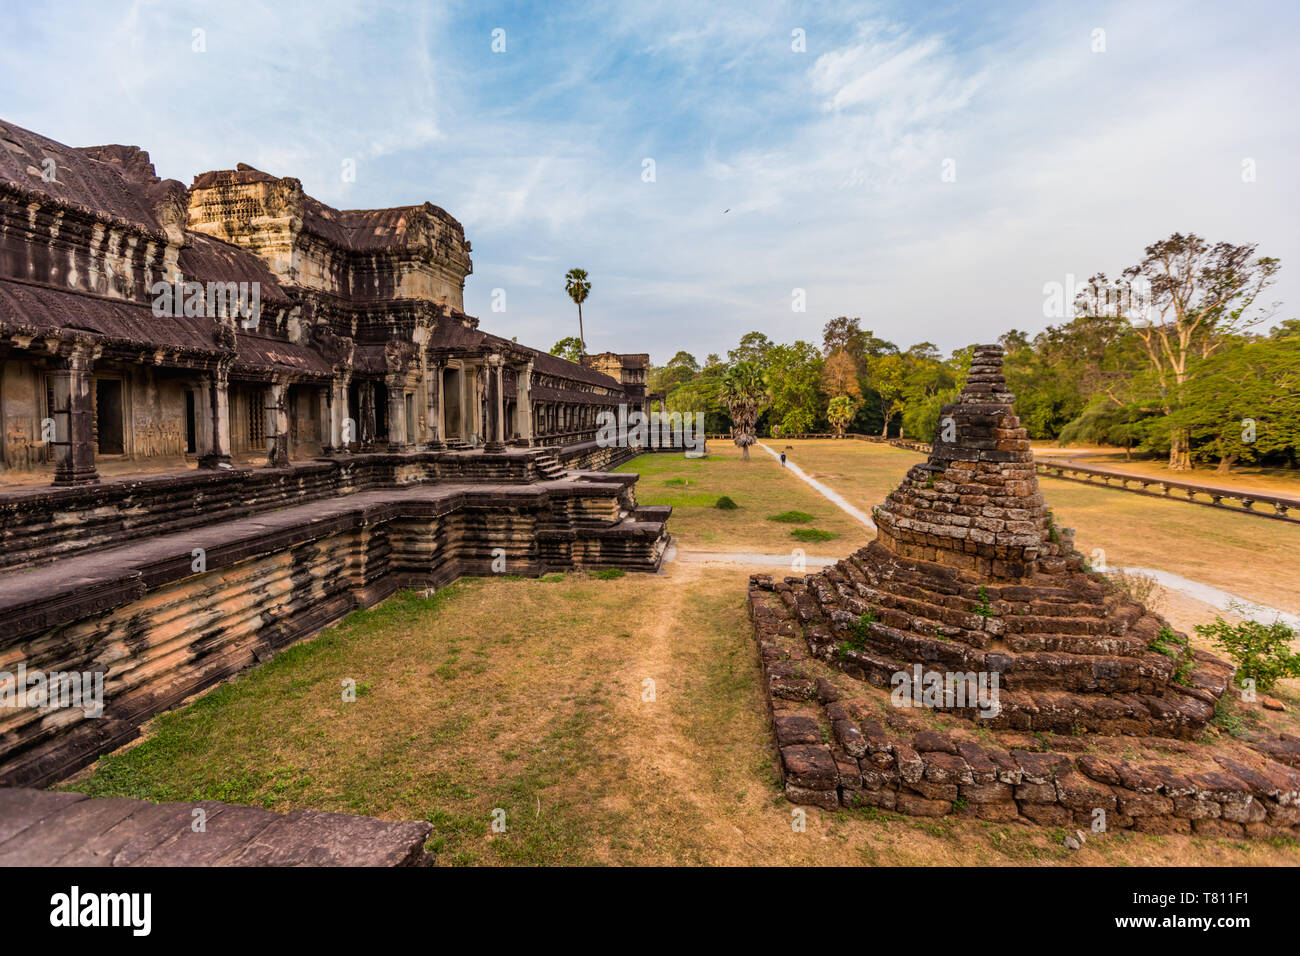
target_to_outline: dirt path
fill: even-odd
[[[807,483],[831,502],[874,532],[878,529],[872,519],[865,513],[850,503],[837,492],[809,476],[797,465],[787,459],[785,468]],[[780,454],[761,442],[757,442],[758,445],[779,461]]]
[[[1142,568],[1123,568],[1124,572],[1144,574],[1154,577],[1159,585],[1169,591],[1177,592],[1205,605],[1265,624],[1280,620],[1292,628],[1300,631],[1300,617],[1282,610],[1258,603],[1211,586],[1163,570]]]

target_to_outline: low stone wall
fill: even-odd
[[[455,482],[524,483],[561,476],[562,470],[547,474],[542,463],[548,454],[565,453],[569,460],[589,462],[576,467],[602,471],[619,463],[614,455],[593,454],[594,444],[550,451],[516,449],[505,454],[459,451],[351,455],[294,464],[289,467],[190,471],[111,480],[85,486],[33,488],[0,493],[0,570],[25,568],[107,547],[139,534],[166,534],[274,509],[383,488]]]
[[[1050,741],[1057,750],[1042,750],[1042,737],[929,731],[903,710],[883,711],[879,697],[849,696],[834,670],[810,654],[792,613],[779,598],[770,575],[754,575],[747,600],[756,635],[786,796],[792,802],[828,809],[868,806],[915,816],[966,816],[988,821],[1018,821],[1090,831],[1099,820],[1109,829],[1226,837],[1300,837],[1300,738],[1285,736],[1252,744],[1202,745],[1180,740],[1151,741],[1132,737],[1059,737]]]
[[[1116,470],[1080,465],[1065,461],[1054,461],[1049,458],[1040,458],[1035,461],[1038,474],[1147,495],[1219,508],[1223,510],[1300,523],[1300,498],[1231,490],[1194,483],[1156,478]],[[1256,510],[1257,504],[1273,510]]]
[[[0,784],[42,786],[58,780],[138,735],[140,723],[358,608],[373,605],[402,587],[439,587],[465,574],[535,575],[578,567],[657,570],[667,541],[668,508],[637,508],[631,491],[636,475],[600,475],[572,481],[513,486],[427,485],[363,492],[215,523],[4,576],[0,608],[0,670],[45,673],[94,672],[104,675],[104,714],[95,718],[68,707],[0,707]],[[201,549],[205,567],[195,574],[194,549]],[[503,551],[506,565],[492,567]]]

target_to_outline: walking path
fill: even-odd
[[[1279,620],[1300,632],[1300,616],[1275,608],[1257,603],[1214,587],[1160,569],[1122,568],[1124,572],[1144,574],[1152,577],[1164,588],[1181,593],[1193,599],[1220,609],[1266,624]]]
[[[829,500],[851,516],[873,531],[877,531],[877,527],[869,515],[854,506],[832,489],[807,475],[799,466],[788,460],[784,467],[807,483]],[[756,443],[779,461],[780,454],[761,442]]]
[[[0,787],[0,866],[400,866],[426,863],[424,844],[433,828],[424,821],[391,822],[363,816],[302,810],[283,815],[259,808],[208,801],[160,804],[125,798],[89,798],[80,793]]]

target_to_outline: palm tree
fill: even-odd
[[[843,438],[846,428],[856,413],[857,407],[853,399],[846,395],[839,395],[830,400],[827,411],[827,419],[834,428],[836,437]]]
[[[582,312],[582,304],[587,298],[591,288],[591,284],[586,271],[575,267],[566,274],[566,291],[578,307],[580,330],[579,340],[582,352],[585,353],[585,337],[583,333]]]
[[[742,460],[749,460],[748,447],[756,442],[756,426],[760,408],[767,396],[761,371],[753,363],[741,361],[732,366],[723,377],[719,391],[719,400],[727,407],[732,420],[732,433],[734,444],[742,449]]]

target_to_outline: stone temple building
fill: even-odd
[[[267,455],[274,465],[341,452],[578,445],[594,436],[597,412],[628,402],[641,408],[647,356],[606,353],[575,364],[483,331],[463,310],[463,286],[473,267],[462,224],[433,204],[374,210],[336,210],[307,195],[297,179],[273,176],[247,166],[200,174],[190,187],[157,178],[147,153],[135,147],[111,146],[74,149],[0,121],[0,474],[50,471],[56,484],[88,483],[97,477],[97,462],[128,470],[195,460],[204,468]],[[202,311],[167,302],[167,321],[158,320],[156,282],[256,284],[260,311],[255,326],[237,314],[210,315],[205,294]]]
[[[644,410],[647,355],[604,353],[573,363],[482,330],[462,308],[472,249],[458,220],[432,203],[377,210],[335,210],[305,193],[299,180],[241,166],[197,175],[190,186],[157,177],[147,153],[132,145],[73,148],[0,120],[0,686],[16,668],[90,675],[105,684],[105,714],[91,720],[65,708],[0,708],[0,783],[49,782],[131,737],[142,720],[282,646],[402,587],[434,587],[467,573],[535,574],[577,568],[657,569],[668,539],[668,509],[637,506],[634,475],[608,472],[639,452],[596,442],[599,413]]]

